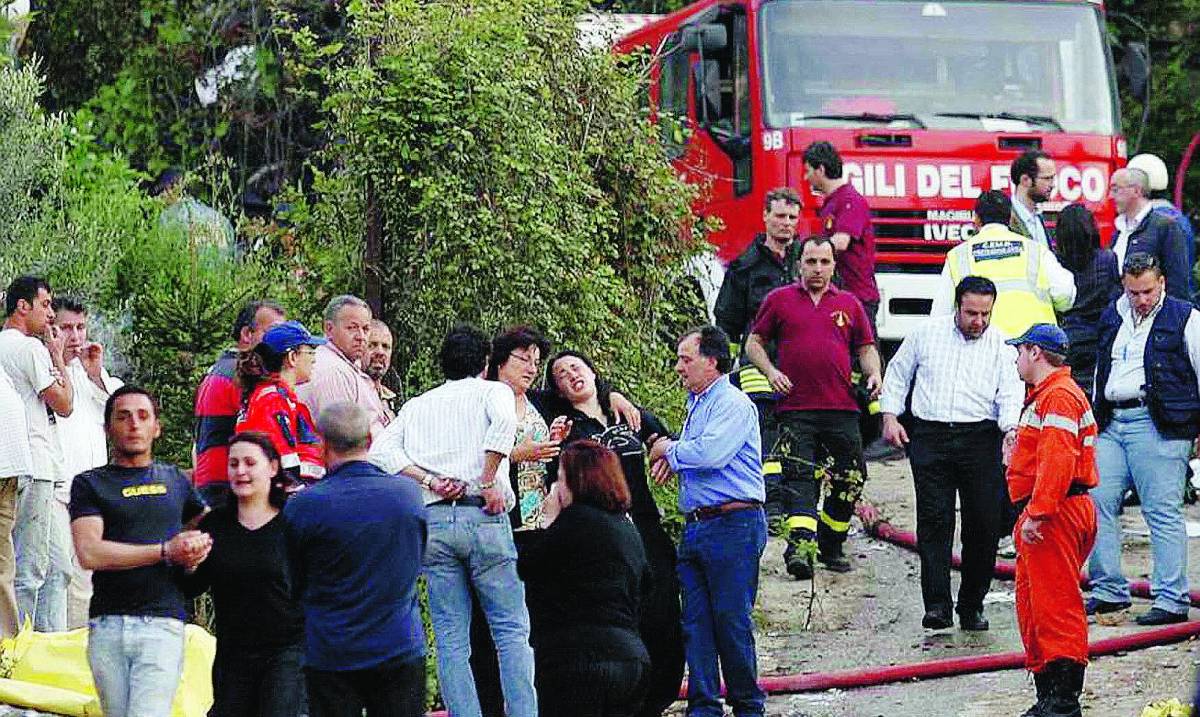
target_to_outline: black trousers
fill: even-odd
[[[368,669],[342,672],[330,672],[304,668],[309,698],[309,717],[363,717],[364,709],[367,717],[423,717],[425,710],[426,680],[424,658],[403,662],[397,658]]]
[[[212,670],[214,703],[207,717],[296,717],[302,713],[306,702],[304,679],[302,668],[303,647],[299,644],[273,649],[246,649],[224,646],[219,642]]]
[[[649,665],[642,661],[631,660],[617,661],[597,661],[586,659],[564,660],[560,658],[537,659],[536,681],[539,717],[634,717],[643,703],[647,687]]]
[[[918,552],[920,556],[922,593],[925,609],[949,611],[952,606],[950,572],[956,518],[955,514],[956,494],[962,506],[962,548],[961,583],[958,598],[958,612],[980,609],[989,588],[995,565],[997,545],[1005,524],[1005,506],[1009,504],[1002,462],[1002,435],[993,421],[963,424],[938,423],[914,419],[910,431],[909,457],[914,479],[916,503]]]
[[[789,529],[789,544],[785,555],[791,555],[798,542],[816,540],[822,553],[839,554],[849,527],[849,522],[866,477],[857,412],[833,410],[776,412],[779,435],[771,456],[782,464],[782,499]],[[819,467],[828,484],[818,521],[818,505],[824,481],[818,475]]]
[[[675,546],[663,528],[658,516],[634,515],[633,521],[639,532],[654,576],[653,590],[641,606],[639,632],[651,660],[643,689],[644,702],[632,713],[638,717],[659,717],[678,697],[685,666],[685,658],[681,616],[680,590],[676,568],[677,558]],[[495,647],[478,601],[473,595],[472,604],[471,639],[472,654],[470,660],[483,717],[504,717],[505,711]],[[519,552],[529,534],[519,531],[513,534]]]

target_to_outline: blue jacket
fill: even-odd
[[[1156,429],[1167,439],[1194,439],[1200,432],[1200,392],[1197,385],[1197,378],[1190,361],[1184,336],[1184,331],[1193,307],[1190,303],[1167,295],[1151,327],[1144,354],[1145,382],[1144,387],[1148,409]],[[1111,420],[1113,408],[1104,395],[1112,364],[1112,348],[1123,320],[1113,303],[1106,308],[1100,319],[1095,396],[1095,415],[1102,432]]]
[[[422,565],[427,532],[424,499],[415,481],[394,476],[365,461],[351,461],[338,466],[316,484],[292,496],[284,507],[289,557],[293,571],[293,587],[303,607],[305,622],[305,666],[318,670],[339,672],[368,669],[395,658],[407,662],[424,656],[425,639],[418,605],[416,583]]]
[[[1188,245],[1182,226],[1165,212],[1158,210],[1148,212],[1142,222],[1130,234],[1125,254],[1126,258],[1135,253],[1146,253],[1157,257],[1166,279],[1166,287],[1168,295],[1191,302],[1191,266]],[[1118,236],[1114,234],[1113,244]]]

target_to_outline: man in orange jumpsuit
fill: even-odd
[[[1013,533],[1017,548],[1016,603],[1018,620],[1026,655],[1026,667],[1034,674],[1038,700],[1022,717],[1069,717],[1082,715],[1079,702],[1088,655],[1088,625],[1078,578],[1092,547],[1096,533],[1095,509],[1088,491],[1099,483],[1095,460],[1096,424],[1088,401],[1071,377],[1070,368],[1064,365],[1069,343],[1065,332],[1051,324],[1035,324],[1019,337],[1007,342],[1018,347],[1017,369],[1022,379],[1031,386],[1018,426],[1017,438],[1008,460],[1007,478],[1010,498],[1021,511]]]

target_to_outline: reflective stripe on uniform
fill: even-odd
[[[782,463],[778,461],[765,461],[763,464],[763,476],[778,475],[782,474]]]
[[[770,383],[757,367],[751,365],[740,368],[738,372],[739,382],[741,388],[743,392],[748,394],[765,393],[773,393]]]
[[[1042,419],[1042,428],[1057,428],[1068,432],[1073,435],[1077,436],[1079,432],[1079,426],[1078,422],[1066,416],[1052,413],[1048,413]]]
[[[1083,446],[1088,447],[1093,446],[1095,442],[1095,436],[1091,435],[1083,436],[1082,442]]]
[[[799,515],[794,515],[787,518],[784,523],[785,528],[789,530],[806,530],[815,532],[817,528],[817,520],[811,516]]]
[[[831,518],[826,512],[822,511],[820,514],[820,521],[836,532],[842,533],[847,532],[850,526],[850,521],[838,521]]]

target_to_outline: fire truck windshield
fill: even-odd
[[[770,0],[762,6],[760,30],[766,124],[772,127],[886,126],[907,129],[1063,132],[1113,134],[1117,127],[1114,75],[1104,46],[1099,8],[1093,3],[985,1]]]

